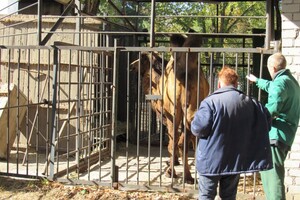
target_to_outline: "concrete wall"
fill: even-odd
[[[46,45],[50,49],[42,49],[39,51],[31,47],[37,45],[37,15],[14,15],[0,20],[0,45],[7,46],[17,46],[9,50],[4,48],[0,49],[0,83],[12,83],[18,86],[20,91],[25,94],[30,104],[37,104],[41,102],[40,97],[52,101],[52,90],[53,50],[49,46],[58,41],[72,44],[76,44],[75,33],[76,18],[68,18],[62,23]],[[71,51],[67,50],[61,50],[59,59],[60,65],[59,73],[60,81],[72,82],[74,83],[78,82],[78,58],[80,58],[81,65],[84,69],[85,81],[89,80],[90,75],[90,67],[98,64],[98,57],[96,53],[91,56],[88,52],[80,52],[76,50]],[[51,119],[51,113],[46,105],[39,106],[39,133],[44,136],[49,135],[49,130],[48,126],[52,122],[46,119]],[[83,28],[81,36],[81,42],[82,46],[92,47],[98,45],[98,34],[88,29]],[[77,95],[76,91],[78,86],[74,84],[71,87],[70,92],[67,84],[60,86],[60,100],[75,99]],[[43,29],[42,39],[47,33],[58,19],[57,16],[43,16],[42,31]],[[65,119],[69,113],[74,117],[76,109],[68,110],[68,103],[61,103],[59,110],[61,119]],[[91,19],[84,19],[84,24],[97,29],[101,24],[99,21]],[[26,140],[22,136],[26,137],[26,120],[23,120],[20,129],[22,133],[21,139],[21,144],[26,144]],[[37,107],[35,106],[28,106],[28,119],[33,122]],[[69,129],[75,133],[76,120],[72,120]],[[42,150],[46,144],[43,138],[39,137],[39,146]],[[87,98],[87,85],[81,91],[82,98]],[[31,137],[30,145],[35,146],[36,142],[35,137]],[[84,103],[84,111],[88,112],[89,103]],[[75,142],[72,141],[69,147],[72,151],[75,147]],[[85,131],[84,124],[87,124],[83,121],[80,123],[82,127],[81,131]],[[62,145],[60,149],[65,150],[66,147]],[[30,122],[29,130],[33,129]],[[24,47],[18,50],[18,46]]]
[[[4,18],[4,15],[0,15],[0,44],[3,45],[16,46],[20,46],[37,45],[37,23],[38,19],[37,15],[25,15],[17,14],[19,15],[14,15]],[[54,41],[59,41],[68,43],[72,44],[76,44],[75,41],[76,36],[79,33],[75,33],[76,18],[66,17],[51,38],[46,44],[46,46],[53,45]],[[94,30],[95,30],[98,30],[101,25],[101,21],[90,18],[86,18],[83,20],[83,24],[81,32],[81,46],[87,46],[91,47],[98,46],[98,35]],[[42,41],[53,26],[57,21],[59,17],[47,15],[42,17]],[[88,28],[95,29],[93,30],[84,27],[90,27]]]
[[[300,28],[300,0],[283,0],[282,3],[282,51],[287,59],[288,67],[293,73],[296,79],[300,82],[300,34],[299,36]],[[286,171],[286,176],[285,181],[287,193],[292,196],[293,199],[300,199],[300,128],[298,128],[297,134],[291,151],[288,155],[288,157],[285,163]]]

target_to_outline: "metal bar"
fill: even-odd
[[[202,15],[197,16],[193,15],[156,15],[155,18],[201,18],[205,19],[212,18],[229,18],[246,19],[250,19],[248,18],[255,19],[266,19],[266,16],[216,16]],[[91,16],[90,15],[87,17],[91,18],[95,18],[97,19],[99,18],[101,22],[101,18],[151,18],[151,16],[145,15],[113,15],[107,16],[103,15]],[[72,16],[67,16],[64,18],[75,18]],[[82,18],[86,18],[86,16],[79,16]],[[45,18],[51,18],[53,17],[49,17],[45,16]],[[157,3],[157,0],[156,1]]]
[[[117,175],[116,172],[116,166],[115,161],[116,157],[115,152],[116,154],[116,135],[115,130],[116,132],[117,113],[117,102],[118,98],[117,91],[117,81],[118,61],[119,51],[117,47],[117,39],[115,39],[114,42],[114,49],[115,47],[114,55],[113,68],[114,66],[113,72],[113,76],[112,95],[112,119],[111,141],[111,181],[112,187],[114,183],[118,181],[119,180],[116,180]]]
[[[0,28],[0,30],[6,29],[9,28],[13,28],[13,27],[22,25],[28,23],[32,23],[37,20],[35,19],[31,20],[30,20],[22,22],[16,23],[9,25],[4,26]],[[9,37],[12,35],[9,35],[5,37]],[[25,33],[23,35],[27,34],[29,33]]]
[[[61,51],[62,50],[58,51],[58,64],[57,68],[58,74],[57,76],[58,80],[57,85],[58,89],[57,94],[57,118],[56,116],[57,120],[56,122],[57,126],[57,131],[60,125],[59,124],[61,108],[61,101],[60,103],[61,97],[61,84],[60,86],[61,78],[61,67],[60,69],[61,63]],[[60,165],[59,150],[60,138],[60,134],[57,134],[57,137],[55,143],[55,147],[57,148],[56,155],[56,175],[59,170]]]
[[[260,65],[259,78],[262,78],[263,68],[263,61],[264,55],[265,54],[261,53],[260,61]],[[261,98],[261,89],[258,89],[258,99],[260,102]]]
[[[18,54],[17,52],[18,57],[17,68],[18,72],[17,81],[17,86],[18,90],[17,95],[17,107],[18,105],[17,112],[17,130],[16,134],[17,146],[17,151],[16,160],[17,165],[16,172],[18,175],[19,171],[19,149],[20,133],[20,94],[19,90],[20,86],[20,55],[20,51],[18,48]]]
[[[176,125],[176,112],[175,112],[173,114],[173,140],[172,158],[172,166],[170,162],[171,170],[171,188],[173,188],[174,184],[174,177],[175,173],[174,168],[175,156],[176,152],[175,147],[175,143],[176,143],[178,139],[174,137],[177,136],[178,138],[177,134],[177,130],[178,132]],[[174,103],[173,107],[174,111],[176,110],[177,105],[176,96],[176,91],[177,87],[176,86],[176,81],[177,63],[177,55],[175,51],[174,54],[174,64],[173,62],[174,70],[174,94],[173,98]]]
[[[247,74],[250,74],[250,53],[248,53],[247,56],[248,56],[247,65]],[[249,87],[246,87],[246,93],[249,97],[250,93]]]
[[[128,51],[127,56],[127,74],[126,72],[127,77],[127,81],[126,83],[127,87],[126,104],[127,108],[126,106],[126,176],[125,181],[128,185],[128,180],[129,162],[129,128],[129,116],[130,108],[129,110],[130,102],[130,89],[129,91],[130,85],[130,65],[129,61],[130,59],[130,55]]]
[[[50,106],[51,105],[47,104],[47,122],[46,139],[47,137],[46,144],[46,154],[44,155],[49,155],[49,148],[51,140],[50,136],[51,134],[51,129],[50,114]],[[50,72],[51,74],[50,68],[51,64],[51,51],[50,49],[46,52],[48,52],[48,65],[47,76],[50,77]],[[47,86],[48,90],[47,99],[50,99],[51,84],[49,80]],[[48,176],[48,167],[46,171],[46,176]]]
[[[256,192],[256,177],[257,173],[255,171],[253,174],[253,180],[254,178],[253,183],[253,198],[255,198],[256,194],[255,196]]]
[[[37,45],[40,45],[41,43],[41,38],[42,22],[43,6],[43,2],[42,0],[38,0],[38,12],[37,10],[38,14],[37,29]]]
[[[147,101],[156,100],[162,100],[162,95],[158,95],[146,94],[145,97],[146,102]]]
[[[201,55],[202,54],[198,53],[198,67],[197,71],[198,75],[197,80],[197,109],[198,111],[201,102],[200,101],[200,96],[201,90],[200,90],[201,74],[202,70],[201,69]],[[196,162],[196,155],[198,143],[198,139],[199,138],[195,137],[195,148],[194,159]],[[197,181],[197,171],[196,166],[194,170],[195,178],[194,185],[194,189],[196,189]]]
[[[29,107],[27,107],[26,113],[27,111],[26,122],[26,139],[27,137],[28,139],[29,127]],[[29,48],[28,50],[27,67],[27,69],[29,73],[30,67],[30,64],[31,52]],[[27,72],[27,98],[28,96],[29,97],[30,85],[30,78],[29,80],[30,75]],[[26,166],[26,173],[28,176],[29,170],[29,163],[27,159]],[[27,139],[26,144],[26,148],[29,148],[29,142],[31,142]],[[28,106],[30,102],[29,98],[27,100],[27,104]],[[26,152],[26,156],[28,156],[28,152]]]
[[[92,65],[92,57],[93,55],[90,51],[88,54],[89,57],[88,64],[90,68],[89,79],[90,86],[89,84],[88,89],[87,95],[88,93],[89,102],[87,102],[89,105],[89,110],[87,111],[89,116],[88,117],[88,152],[88,180],[90,180],[90,168],[91,164],[90,160],[91,150],[91,143],[93,143],[92,136],[92,114],[91,114],[93,110],[92,105],[92,84],[93,70],[94,72]]]
[[[49,41],[53,34],[61,24],[63,22],[64,18],[63,16],[66,16],[71,10],[74,6],[74,0],[71,0],[70,2],[57,21],[52,27],[50,30],[50,31],[44,38],[40,43],[40,45],[47,45],[45,44]]]
[[[181,127],[181,129],[184,128],[183,132],[184,136],[183,145],[183,161],[182,159],[183,165],[183,190],[185,187],[186,172],[186,168],[185,166],[189,163],[185,163],[187,162],[187,152],[186,154],[187,148],[187,143],[189,142],[187,139],[187,133],[186,126],[188,120],[187,119],[187,111],[188,97],[189,93],[188,95],[189,88],[188,84],[189,66],[188,67],[189,52],[186,53],[185,68],[185,92],[184,96],[185,94],[184,117],[184,123],[181,123],[186,125],[184,127]]]
[[[70,156],[69,157],[70,148],[69,150],[70,138],[70,113],[67,118],[67,148],[67,178],[69,178],[69,170],[70,164],[69,160]],[[70,98],[71,90],[71,83],[70,85],[71,79],[71,68],[72,52],[73,51],[69,50],[69,57],[68,74],[69,74],[68,79],[68,90],[69,96]],[[69,112],[71,109],[70,100],[69,98],[68,104],[68,108]],[[74,106],[75,108],[75,105]]]
[[[159,143],[160,147],[159,146],[160,150],[160,162],[159,171],[161,175],[162,173],[162,150],[163,146],[162,148],[163,143],[162,145],[163,135],[164,133],[163,132],[164,128],[163,130],[164,123],[163,125],[163,107],[162,105],[160,113],[161,111],[160,119],[161,117],[160,124],[161,124],[160,129],[160,145]],[[165,83],[164,80],[165,69],[166,68],[162,67],[162,85],[160,89],[162,90],[161,93],[164,94],[164,88],[165,90],[164,83]],[[165,65],[164,52],[162,54],[162,66],[166,66]],[[159,181],[159,185],[161,188],[162,184],[162,177],[160,174],[159,179],[160,177]],[[163,106],[163,102],[162,100],[162,104]],[[162,99],[163,101],[163,96]]]
[[[7,168],[7,172],[9,172],[9,167],[10,155],[9,157],[10,149],[10,138],[9,140],[10,132],[10,109],[8,109],[7,114],[7,119],[6,136],[6,152]],[[11,98],[10,93],[11,93],[10,89],[10,85],[12,81],[11,78],[12,77],[10,73],[11,73],[11,50],[9,50],[8,53],[9,54],[8,57],[9,61],[8,59],[8,88],[7,86],[8,92],[7,90],[8,98],[7,107],[9,108],[11,107],[10,100]]]
[[[150,176],[151,160],[150,162],[151,154],[151,139],[152,125],[152,114],[151,103],[152,102],[148,101],[147,106],[149,113],[148,118],[149,116],[148,131],[148,185],[150,185]],[[150,90],[149,88],[150,95],[152,95],[152,71],[153,59],[152,61],[153,52],[150,52],[150,64],[149,68],[150,72],[149,86]],[[146,66],[145,66],[143,67],[148,67]],[[154,123],[156,123],[155,121]]]
[[[57,110],[56,109],[57,91],[57,79],[58,61],[58,48],[57,50],[54,46],[53,48],[53,87],[52,85],[53,92],[52,103],[53,101],[52,110],[52,119],[51,144],[50,149],[51,147],[50,154],[50,171],[49,178],[52,180],[54,180],[54,167],[55,145],[56,131],[57,127],[56,120],[56,114]]]
[[[139,52],[139,56],[138,71],[138,85],[137,83],[138,91],[138,98],[137,102],[138,106],[137,110],[138,108],[137,128],[137,157],[136,155],[137,163],[137,185],[139,185],[139,168],[140,164],[139,160],[140,146],[140,138],[141,120],[140,118],[141,114],[141,110],[140,106],[141,102],[141,58],[141,52]]]
[[[273,0],[266,0],[266,32],[265,43],[265,47],[266,49],[270,49],[270,41],[274,39],[274,33],[273,35],[274,27],[273,21],[274,19],[274,15]]]
[[[156,6],[155,4],[155,0],[151,0],[151,15],[150,30],[150,47],[154,47],[155,45],[155,17],[156,13],[155,10]]]
[[[100,181],[102,180],[101,173],[102,175],[101,164],[101,160],[102,156],[101,151],[102,140],[103,132],[103,127],[102,127],[104,123],[104,111],[103,113],[104,103],[103,99],[104,93],[104,84],[103,84],[105,79],[104,74],[105,57],[103,52],[102,51],[99,63],[101,64],[100,68],[100,72],[98,73],[100,85],[99,86],[99,90],[100,96],[99,94],[100,101],[99,99],[100,103],[99,112],[100,112],[99,121],[99,126],[101,126],[100,133],[100,137],[99,141],[100,143],[99,160],[99,179]],[[97,105],[98,107],[98,102]]]
[[[237,33],[232,33],[230,34],[225,32],[213,33],[199,33],[179,32],[165,32],[161,31],[163,32],[155,32],[155,36],[162,36],[175,34],[192,35],[199,35],[204,37],[205,38],[215,37],[222,38],[253,38],[254,36],[259,37],[264,37],[267,35],[262,33],[261,34],[257,33],[257,34]],[[101,31],[85,32],[75,31],[71,32],[65,31],[55,31],[49,30],[51,31],[45,31],[42,33],[55,34],[53,33],[76,34],[80,33],[83,34],[96,34],[115,35],[149,35],[149,32],[143,32],[123,31],[113,31],[105,30]],[[25,35],[23,34],[13,34],[16,35]],[[36,33],[37,32],[32,32],[32,34]],[[0,38],[3,37],[7,37],[5,36],[1,36]]]
[[[82,31],[81,33],[82,23],[82,18],[76,18],[76,25],[75,29],[76,33],[72,33],[75,34],[75,44],[79,46],[81,46],[81,41],[82,37],[81,39]],[[75,0],[75,3],[78,9],[76,15],[79,16],[82,14],[80,12],[81,8],[81,2],[79,0]],[[70,4],[72,3],[71,1]]]
[[[210,63],[209,67],[211,68],[209,68],[210,74],[210,88],[211,94],[213,92],[214,88],[214,84],[213,79],[214,75],[213,66],[213,53],[211,53],[210,56]]]

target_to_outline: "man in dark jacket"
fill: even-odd
[[[266,107],[272,116],[272,126],[269,135],[272,153],[273,163],[274,169],[261,173],[261,175],[263,186],[267,200],[285,200],[285,192],[284,179],[285,175],[284,162],[294,140],[298,126],[300,115],[300,88],[298,83],[291,73],[289,69],[286,69],[286,58],[280,53],[275,53],[268,58],[268,65],[267,63],[268,70],[273,80],[271,81],[258,78],[251,74],[247,77],[251,82],[255,82],[258,88],[262,89],[268,93],[268,100]]]
[[[237,89],[238,79],[237,73],[232,69],[228,67],[223,67],[219,74],[218,89],[202,101],[199,109],[196,113],[191,128],[194,135],[200,138],[197,149],[197,159],[196,166],[199,176],[199,200],[213,200],[217,193],[217,188],[219,183],[219,196],[223,199],[235,199],[239,180],[239,174],[247,172],[253,172],[271,169],[272,167],[271,153],[268,136],[271,120],[270,115],[266,108],[258,102]]]

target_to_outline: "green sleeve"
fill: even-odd
[[[286,91],[284,88],[284,84],[282,81],[278,80],[272,82],[270,81],[265,81],[264,79],[264,84],[266,85],[262,85],[258,86],[259,88],[264,89],[267,93],[268,91],[268,101],[266,105],[265,105],[272,117],[277,117],[280,112],[284,104],[285,100],[287,97]],[[259,85],[263,83],[263,81],[258,81]]]
[[[264,91],[268,92],[271,84],[273,82],[268,80],[267,80],[259,78],[258,78],[256,82],[256,86],[260,89],[264,90]]]

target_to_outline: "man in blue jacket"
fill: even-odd
[[[254,172],[264,170],[272,169],[272,161],[268,135],[270,128],[271,117],[266,108],[258,102],[237,89],[238,81],[238,76],[234,69],[227,67],[223,67],[219,73],[218,85],[218,89],[202,101],[199,109],[196,113],[192,123],[192,133],[200,139],[197,147],[196,166],[199,176],[199,200],[214,200],[217,193],[217,188],[219,183],[219,196],[223,199],[230,200],[236,199],[237,188],[239,180],[239,174],[247,172]]]
[[[255,82],[258,88],[262,89],[268,93],[268,101],[266,106],[272,117],[272,126],[269,135],[271,147],[273,163],[274,169],[261,173],[261,175],[263,186],[267,200],[286,200],[284,181],[285,173],[284,162],[294,140],[298,126],[300,115],[300,88],[298,83],[291,73],[289,69],[286,69],[286,58],[280,53],[275,53],[268,58],[267,67],[273,81],[258,78],[251,74],[247,77],[251,82]]]

